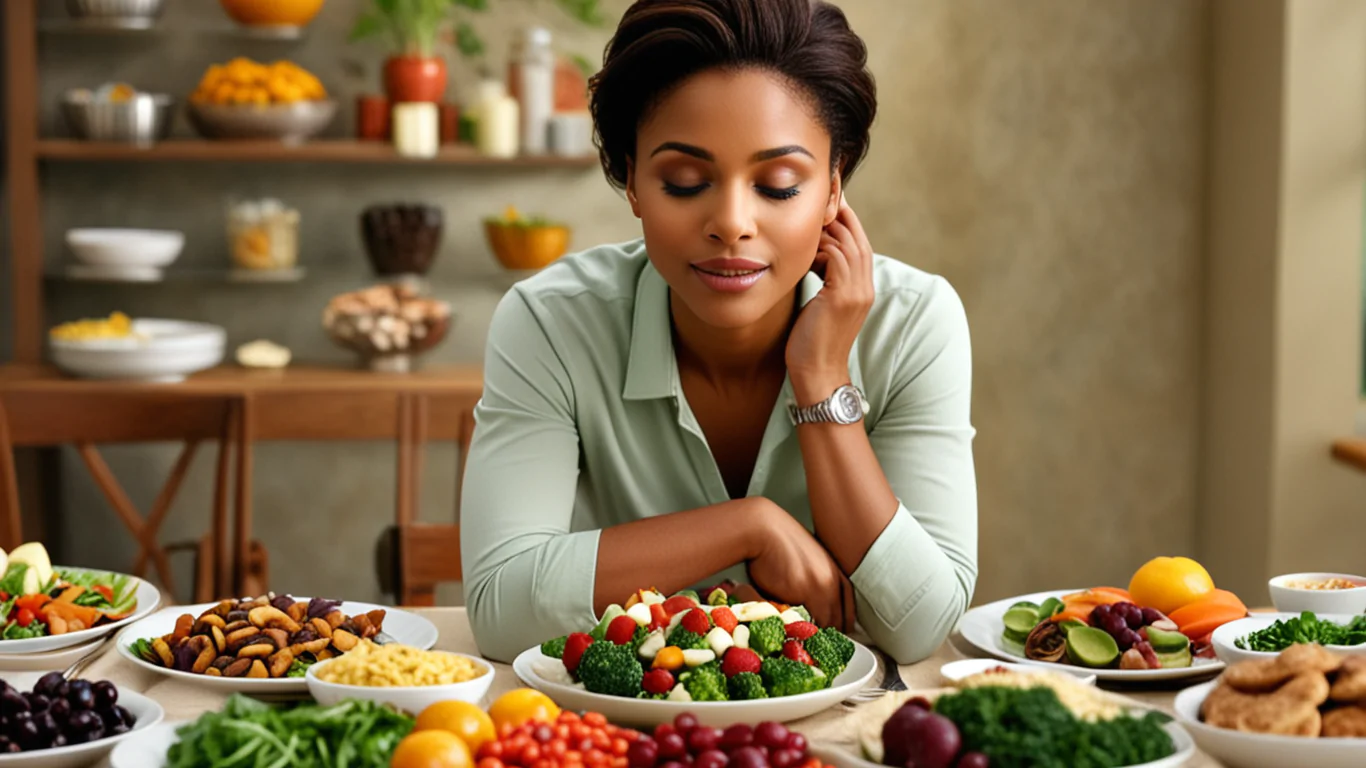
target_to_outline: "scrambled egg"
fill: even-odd
[[[82,341],[96,339],[107,339],[128,338],[133,335],[132,322],[128,316],[120,312],[113,312],[108,319],[86,319],[65,323],[51,329],[50,334],[53,339],[69,341]]]

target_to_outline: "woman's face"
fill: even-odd
[[[708,71],[690,77],[661,102],[637,132],[636,152],[626,187],[633,211],[641,220],[649,258],[673,290],[675,308],[690,312],[708,326],[731,329],[752,325],[774,310],[789,311],[792,292],[813,264],[823,228],[838,212],[839,182],[831,175],[830,136],[794,89],[769,73],[750,69],[734,72]]]

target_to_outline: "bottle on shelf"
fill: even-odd
[[[479,83],[473,105],[469,111],[475,127],[475,143],[479,152],[487,156],[499,158],[513,158],[519,153],[519,106],[516,100],[509,95],[503,83],[492,79],[485,79]]]
[[[405,102],[395,104],[393,110],[392,129],[393,143],[398,154],[408,157],[427,158],[434,157],[438,154],[440,146],[439,111],[437,104],[428,102]]]
[[[519,123],[522,153],[538,155],[547,153],[547,131],[555,106],[556,61],[552,47],[551,31],[543,27],[530,27],[525,29],[517,45],[509,70],[509,81],[517,99],[520,111]]]

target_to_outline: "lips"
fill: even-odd
[[[692,268],[703,284],[716,291],[726,293],[737,293],[747,290],[757,283],[769,269],[768,265],[745,259],[732,259],[719,258],[692,264]]]

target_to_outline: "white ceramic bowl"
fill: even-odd
[[[77,768],[99,764],[103,757],[125,740],[135,740],[160,723],[164,716],[164,711],[158,703],[148,697],[120,688],[118,705],[123,706],[135,719],[135,725],[126,733],[88,743],[35,751],[10,754],[0,754],[0,768]]]
[[[137,604],[132,614],[126,618],[88,629],[57,635],[47,635],[33,638],[0,640],[0,659],[9,659],[17,655],[38,654],[79,646],[102,639],[108,635],[147,616],[160,607],[161,597],[156,587],[144,580],[131,577],[136,580],[135,595]],[[54,570],[84,573],[108,573],[97,569],[85,569],[59,565]],[[51,662],[45,670],[63,669],[71,663]],[[18,667],[9,667],[0,662],[0,670],[21,669]],[[26,666],[26,671],[35,671]]]
[[[1176,752],[1167,758],[1124,768],[1179,768],[1187,763],[1194,755],[1196,745],[1191,736],[1179,725],[1170,721],[1163,727],[1171,737]],[[882,764],[873,762],[858,754],[842,748],[824,744],[812,744],[810,751],[811,755],[820,759],[822,763],[839,768],[888,768]]]
[[[145,267],[162,268],[174,262],[184,247],[184,233],[177,231],[105,228],[69,229],[66,234],[66,241],[78,260],[87,265],[103,267]]]
[[[1084,668],[1067,666],[1059,664],[1048,667],[1030,664],[1020,664],[989,659],[965,659],[945,664],[940,671],[941,677],[951,685],[965,678],[995,669],[1004,668],[1012,672],[1023,674],[1056,674],[1070,677],[1085,685],[1095,685],[1097,677]]]
[[[419,714],[430,705],[438,702],[456,700],[479,705],[494,681],[494,669],[488,662],[476,656],[442,651],[432,651],[468,659],[485,672],[480,676],[465,682],[444,685],[397,687],[358,686],[327,682],[319,678],[317,673],[338,659],[329,660],[310,666],[306,678],[309,692],[320,705],[331,706],[347,699],[365,700],[388,704],[414,715]]]
[[[1317,768],[1359,768],[1366,764],[1366,738],[1309,738],[1249,733],[1213,727],[1200,721],[1200,709],[1205,699],[1218,683],[1214,681],[1186,689],[1177,695],[1174,706],[1179,723],[1188,731],[1202,751],[1231,768],[1286,768],[1290,766],[1301,766]]]
[[[1279,613],[1277,614],[1261,614],[1227,623],[1216,629],[1211,637],[1211,643],[1218,658],[1228,664],[1244,661],[1274,659],[1280,652],[1269,652],[1245,650],[1236,647],[1235,641],[1251,633],[1271,626],[1278,620],[1293,618],[1300,614]],[[1340,655],[1366,655],[1366,644],[1349,646],[1337,645],[1324,646],[1329,650]],[[1344,625],[1352,621],[1353,615],[1328,614],[1317,616],[1322,620]]]
[[[1268,583],[1273,604],[1277,611],[1291,613],[1311,611],[1317,614],[1358,614],[1366,612],[1366,577],[1337,573],[1297,573],[1273,577]],[[1331,578],[1345,579],[1361,585],[1355,588],[1330,590],[1314,590],[1298,588],[1287,585],[1296,582],[1317,581]]]
[[[50,344],[53,362],[64,371],[83,378],[174,382],[182,380],[189,374],[210,368],[222,361],[225,353],[226,333],[221,327],[201,323],[155,319],[133,320],[134,337],[119,339],[98,339],[74,341],[51,339]]]

